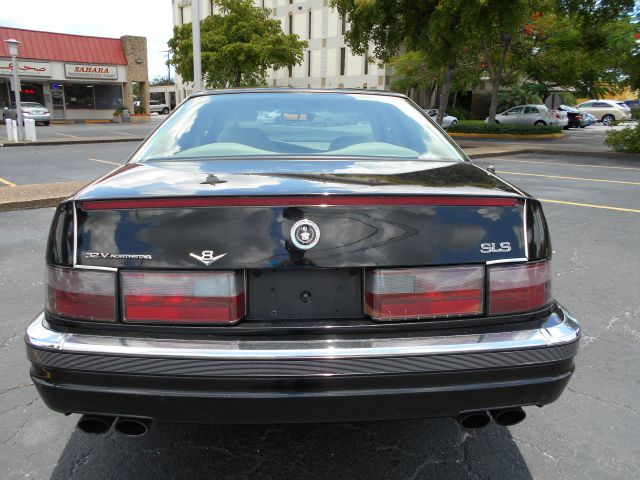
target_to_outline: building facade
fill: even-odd
[[[292,33],[307,41],[309,45],[305,52],[303,63],[290,69],[268,70],[267,81],[269,86],[280,87],[340,88],[389,89],[390,79],[390,68],[381,68],[366,55],[354,55],[345,43],[344,34],[349,28],[349,22],[340,16],[337,10],[329,6],[329,0],[253,0],[256,6],[271,9],[273,18],[280,20],[283,31],[288,34]],[[211,0],[172,0],[174,26],[192,22],[192,2],[200,1],[200,19],[217,12],[215,2]],[[176,73],[177,101],[181,101],[193,91],[192,85],[184,83]]]
[[[148,77],[146,37],[125,36],[118,39],[64,34],[4,27],[0,27],[0,107],[7,107],[15,101],[14,88],[12,84],[13,66],[5,40],[12,38],[20,41],[17,66],[20,77],[20,89],[22,102],[39,102],[50,110],[54,119],[110,119],[117,108],[124,107],[133,112],[133,82],[140,82],[140,98],[145,102],[148,112]]]

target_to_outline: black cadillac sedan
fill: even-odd
[[[539,201],[468,160],[459,148],[408,97],[387,92],[253,89],[208,92],[191,96],[146,140],[125,165],[100,178],[60,204],[52,224],[46,253],[47,273],[45,308],[25,333],[32,379],[45,403],[57,412],[85,414],[78,425],[88,432],[104,432],[112,426],[129,435],[143,433],[150,422],[229,423],[342,421],[453,416],[466,428],[479,428],[493,420],[504,426],[523,420],[523,406],[542,406],[557,400],[572,375],[580,334],[578,323],[554,298],[551,291],[551,247],[548,229]]]

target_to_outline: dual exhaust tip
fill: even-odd
[[[83,415],[78,422],[78,428],[82,431],[89,434],[97,435],[107,433],[113,425],[115,430],[124,435],[134,437],[145,435],[149,428],[151,422],[147,419],[138,418],[99,416],[97,415]],[[457,417],[457,421],[462,428],[472,430],[486,427],[490,422],[492,418],[498,425],[505,426],[510,426],[515,425],[521,422],[526,418],[526,412],[520,407],[485,411],[478,411],[468,412],[461,414]]]
[[[141,436],[146,434],[150,426],[150,421],[142,418],[114,417],[94,415],[83,415],[78,422],[78,428],[82,431],[89,434],[96,435],[107,433],[113,425],[116,431],[127,436],[136,437]]]
[[[492,417],[497,425],[506,426],[513,426],[523,421],[526,417],[525,411],[519,406],[514,408],[507,408],[488,411],[481,411],[467,412],[459,415],[456,419],[461,427],[465,429],[478,429],[486,427],[490,422]]]

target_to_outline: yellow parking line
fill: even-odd
[[[640,182],[621,181],[600,179],[584,178],[580,177],[562,176],[529,173],[525,173],[505,171],[496,171],[496,173],[510,175],[529,176],[549,178],[558,179],[573,180],[593,182],[611,183],[618,184],[635,185],[640,186]]]
[[[585,207],[591,208],[602,209],[617,211],[636,213],[640,213],[640,209],[633,209],[617,207],[590,204],[573,202],[555,200],[545,199],[538,199],[542,202],[552,203],[566,205]]]
[[[512,162],[521,163],[542,164],[548,165],[569,166],[576,167],[595,168],[612,169],[627,170],[631,170],[640,171],[640,167],[622,167],[618,166],[598,165],[581,164],[569,163],[561,163],[546,161],[523,160],[511,159],[496,158],[495,161],[496,163],[501,162]]]
[[[123,165],[121,163],[117,163],[115,162],[98,159],[92,158],[88,158],[89,160],[102,163],[115,165],[119,166]]]
[[[16,187],[17,185],[12,182],[9,181],[1,177],[0,178],[0,183],[2,183],[8,186],[12,187]]]

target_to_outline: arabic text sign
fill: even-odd
[[[51,68],[50,63],[25,61],[18,61],[18,72],[21,77],[28,76],[51,77]],[[13,75],[13,65],[11,59],[0,59],[0,75]]]
[[[118,76],[117,67],[113,65],[99,65],[77,64],[65,64],[65,74],[66,78],[78,78],[101,79],[106,79],[117,80]]]

